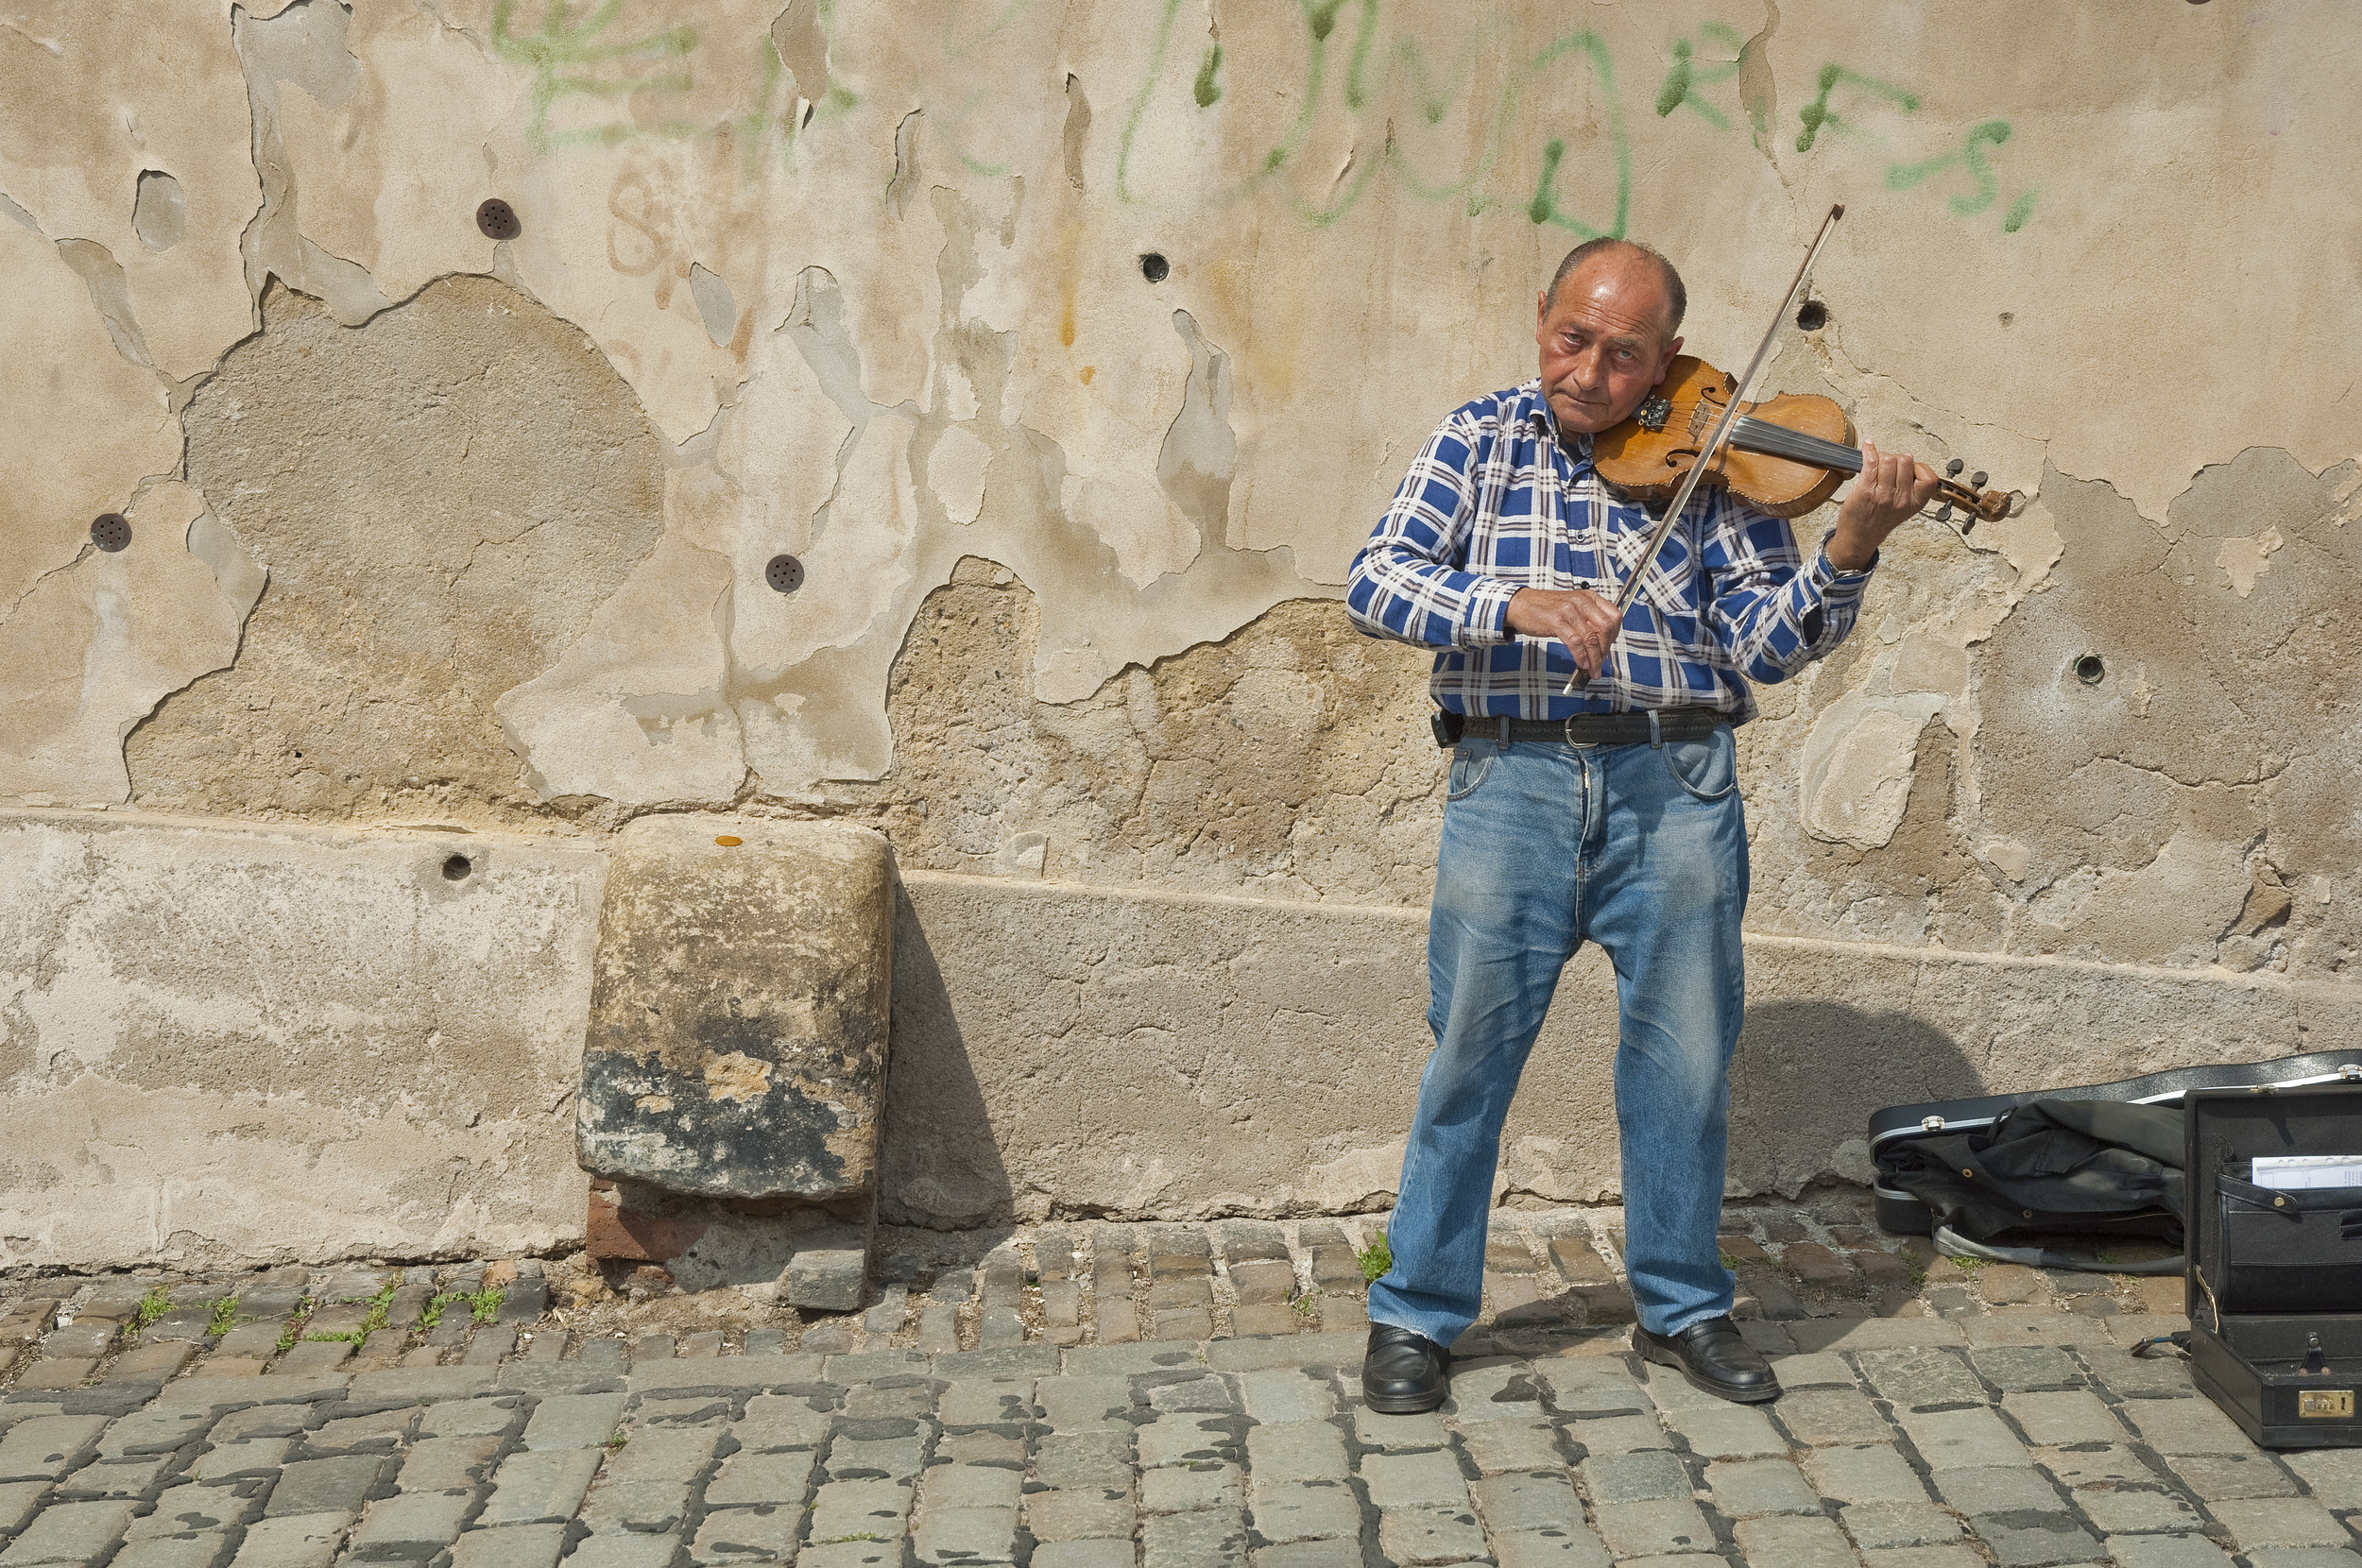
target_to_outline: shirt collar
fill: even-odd
[[[1575,433],[1570,440],[1562,439],[1554,413],[1541,390],[1538,376],[1518,389],[1530,403],[1525,421],[1535,434],[1559,445],[1580,466],[1589,466],[1592,461],[1593,440],[1588,434]]]

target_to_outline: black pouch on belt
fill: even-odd
[[[1437,745],[1447,749],[1455,745],[1464,731],[1465,716],[1461,713],[1437,707],[1430,714],[1430,724]]]

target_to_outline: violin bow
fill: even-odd
[[[1703,475],[1708,471],[1738,417],[1742,401],[1770,353],[1781,326],[1795,305],[1815,259],[1844,209],[1837,203],[1829,211],[1749,365],[1737,383],[1722,413],[1651,535],[1640,559],[1632,569],[1615,602],[1620,633],[1622,618],[1637,595],[1642,583]],[[1560,695],[1572,696],[1592,678],[1578,665]],[[1613,549],[1604,552],[1612,560]]]

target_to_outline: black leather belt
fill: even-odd
[[[1583,745],[1652,744],[1664,741],[1703,739],[1729,722],[1727,716],[1710,708],[1687,707],[1650,711],[1609,714],[1578,714],[1564,720],[1530,720],[1515,718],[1469,717],[1440,711],[1434,715],[1438,742],[1448,747],[1463,739],[1496,740],[1504,742],[1552,742]]]

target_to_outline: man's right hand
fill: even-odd
[[[1588,677],[1596,677],[1603,667],[1607,653],[1620,626],[1621,619],[1612,601],[1587,589],[1556,590],[1524,588],[1514,593],[1506,605],[1506,625],[1515,634],[1554,638],[1566,646],[1578,668]]]

